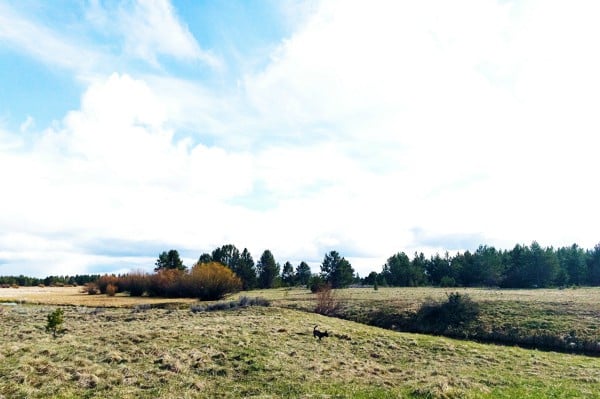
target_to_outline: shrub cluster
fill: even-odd
[[[118,288],[119,284],[118,283],[119,278],[117,276],[113,275],[103,275],[96,281],[96,285],[101,294],[106,294],[107,292],[107,288],[110,284]]]
[[[129,292],[131,296],[142,296],[149,291],[150,283],[150,276],[143,272],[133,272],[123,276],[119,278],[119,290],[125,292]]]
[[[162,269],[153,274],[146,274],[142,272],[136,272],[117,277],[113,275],[107,275],[100,277],[96,284],[100,293],[112,295],[117,292],[128,292],[132,296],[140,296],[144,295],[177,298],[182,297],[197,298],[201,300],[217,300],[223,298],[226,294],[239,291],[242,286],[241,280],[227,267],[217,262],[210,262],[196,265],[189,271],[177,269]]]
[[[479,313],[479,306],[476,302],[472,301],[468,295],[455,292],[448,294],[448,300],[442,303],[430,301],[422,305],[416,316],[417,320],[423,329],[438,333],[443,333],[450,329],[463,331],[472,323],[477,320]]]
[[[86,293],[90,295],[95,295],[99,293],[99,290],[97,285],[95,284],[97,283],[89,282],[91,283],[86,283],[82,289],[82,293]]]

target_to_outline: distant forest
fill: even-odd
[[[311,286],[328,284],[335,288],[342,288],[354,284],[378,286],[395,286],[414,287],[418,286],[530,288],[577,286],[600,286],[600,243],[592,249],[584,249],[575,244],[561,248],[543,247],[534,241],[529,245],[517,245],[509,250],[498,250],[492,246],[482,245],[474,252],[464,251],[451,256],[448,252],[427,257],[422,253],[414,253],[412,258],[402,251],[389,257],[379,273],[374,271],[362,278],[355,273],[350,263],[334,250],[326,254],[320,266],[321,272],[314,275],[306,262],[301,262],[294,267],[289,261],[282,265],[278,264],[269,250],[264,251],[256,264],[246,248],[241,252],[232,244],[223,245],[210,253],[205,253],[200,256],[197,263],[218,262],[228,267],[241,278],[244,290],[288,286]],[[50,276],[42,279],[23,276],[0,276],[0,286],[73,285],[82,285],[99,280],[100,275],[77,275],[73,276]],[[155,271],[174,268],[184,271],[188,268],[183,265],[176,250],[160,253],[155,265]]]

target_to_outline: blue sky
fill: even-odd
[[[334,249],[350,260],[361,275],[380,270],[386,259],[398,251],[427,253],[474,250],[480,243],[505,248],[535,240],[546,246],[578,244],[589,249],[600,242],[597,181],[600,100],[599,7],[594,1],[420,1],[175,1],[0,1],[0,225],[0,274],[46,275],[151,270],[159,252],[177,248],[189,266],[202,253],[227,243],[248,248],[256,259],[269,248],[280,263],[308,261],[316,272],[325,253]]]

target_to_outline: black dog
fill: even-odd
[[[313,329],[313,335],[315,338],[319,338],[319,342],[320,341],[322,337],[329,337],[328,332],[329,331],[324,331],[324,332],[317,330],[317,326],[319,325],[315,325],[315,326]]]

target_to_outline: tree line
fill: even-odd
[[[80,285],[84,285],[88,283],[96,281],[100,278],[100,274],[92,274],[94,275],[84,274],[86,275],[64,276],[48,276],[44,278],[38,278],[21,275],[17,276],[0,276],[0,286],[4,287],[7,286],[41,286]]]
[[[583,249],[576,244],[559,248],[543,247],[534,240],[530,245],[518,244],[508,250],[502,250],[486,245],[481,245],[474,251],[459,252],[451,256],[447,251],[444,255],[437,254],[427,257],[422,253],[415,253],[411,259],[405,252],[399,252],[388,258],[379,273],[374,271],[362,278],[355,272],[350,263],[335,250],[326,254],[320,266],[320,272],[314,275],[306,262],[300,262],[295,268],[289,261],[280,266],[269,250],[265,250],[256,265],[247,249],[241,252],[232,244],[223,245],[210,253],[203,253],[197,263],[214,261],[224,264],[241,278],[244,290],[298,285],[313,288],[328,284],[333,288],[342,288],[352,284],[383,286],[421,286],[531,288],[574,286],[600,286],[600,243],[592,249]]]
[[[512,288],[530,288],[561,287],[570,285],[581,286],[600,286],[600,243],[590,250],[586,250],[575,244],[561,248],[545,247],[534,241],[529,246],[520,244],[509,250],[498,250],[492,246],[482,245],[474,252],[467,251],[450,256],[447,252],[443,257],[438,254],[427,258],[421,253],[415,253],[411,260],[403,251],[391,256],[383,266],[381,273],[372,272],[364,279],[364,283],[394,286],[462,286],[469,287],[478,286]]]
[[[282,265],[276,261],[271,251],[265,250],[256,263],[246,247],[241,251],[232,244],[224,245],[201,255],[195,265],[216,262],[226,266],[240,279],[242,290],[288,286],[307,286],[314,290],[324,285],[329,285],[333,288],[342,288],[352,284],[383,286],[424,286],[467,287],[480,286],[510,288],[536,288],[569,286],[600,286],[600,243],[592,249],[584,249],[575,244],[564,247],[543,247],[535,241],[528,245],[518,244],[510,250],[500,250],[488,245],[481,245],[474,252],[468,251],[427,257],[422,253],[415,253],[411,259],[405,252],[399,252],[389,257],[379,272],[374,271],[362,278],[356,274],[349,261],[335,251],[327,252],[320,266],[320,273],[312,273],[309,265],[303,261],[294,266],[288,260]],[[0,285],[18,285],[22,286],[45,285],[82,285],[99,280],[100,275],[79,275],[75,276],[50,276],[43,279],[20,276],[0,276]],[[181,260],[177,249],[161,252],[155,263],[155,272],[162,270],[188,270]]]
[[[343,288],[359,280],[350,263],[336,251],[331,251],[326,254],[321,265],[321,274],[312,274],[310,266],[302,260],[295,268],[288,260],[281,266],[275,259],[271,251],[267,249],[262,254],[256,263],[246,247],[241,252],[234,244],[227,244],[215,249],[210,253],[202,253],[195,265],[206,264],[213,262],[219,263],[229,268],[240,278],[243,290],[261,289],[285,286],[316,286],[329,285],[333,288]],[[155,272],[172,269],[183,271],[187,269],[181,260],[177,251],[173,249],[160,254],[155,264]]]

